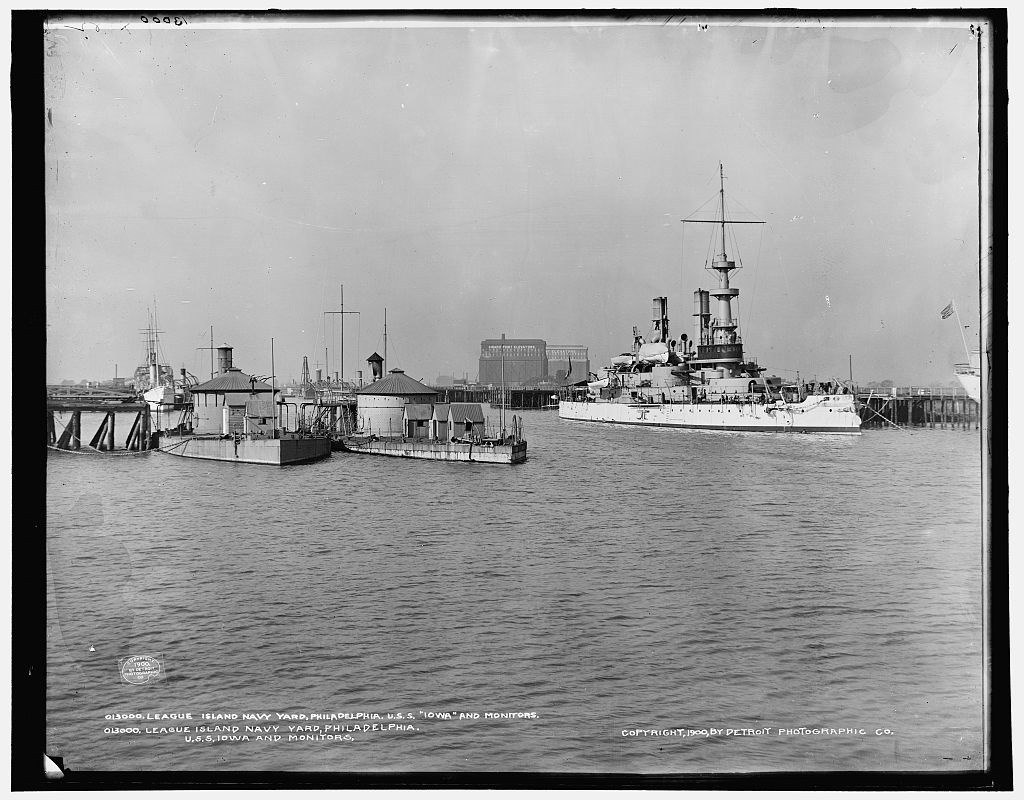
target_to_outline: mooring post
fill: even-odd
[[[107,427],[106,438],[107,450],[112,451],[115,449],[115,443],[114,439],[115,431],[115,411],[109,411],[107,417]]]
[[[150,446],[151,429],[150,410],[147,403],[142,410],[142,440],[140,450],[148,450]]]
[[[71,447],[76,450],[81,449],[81,414],[80,410],[74,410],[72,414],[71,422],[72,428]]]
[[[53,445],[56,443],[57,439],[55,431],[55,423],[53,411],[47,410],[47,445]]]

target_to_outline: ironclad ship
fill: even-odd
[[[325,436],[318,436],[299,429],[298,421],[281,417],[288,410],[280,400],[276,385],[266,383],[262,377],[249,375],[233,366],[232,348],[226,345],[217,348],[220,372],[210,380],[192,387],[186,417],[174,433],[166,433],[160,436],[160,451],[179,457],[223,461],[284,466],[314,461],[331,456],[331,441]]]
[[[724,175],[720,164],[720,214],[716,220],[683,220],[695,222],[713,222],[720,227],[720,238],[710,269],[718,276],[718,287],[694,292],[695,335],[692,341],[683,333],[677,341],[670,336],[667,297],[654,297],[651,334],[644,338],[635,327],[632,350],[615,357],[605,370],[606,378],[588,384],[586,395],[559,402],[560,419],[652,426],[718,430],[847,434],[860,434],[860,421],[854,395],[838,382],[784,385],[781,379],[762,375],[767,370],[744,356],[743,344],[731,302],[739,297],[739,289],[730,285],[730,277],[738,266],[726,253],[728,221],[725,212]],[[712,316],[711,297],[716,300],[716,314]]]

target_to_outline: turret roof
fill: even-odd
[[[425,396],[436,397],[436,392],[418,381],[408,376],[400,369],[392,369],[386,376],[367,386],[357,390],[356,395],[417,396]]]
[[[237,368],[232,368],[208,381],[191,388],[192,393],[248,392],[254,390],[258,393],[274,391],[270,385],[262,381],[256,381],[254,388],[250,376]]]

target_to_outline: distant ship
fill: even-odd
[[[694,292],[696,336],[691,342],[683,333],[678,342],[670,338],[667,297],[654,297],[652,331],[644,338],[635,327],[633,350],[614,357],[605,378],[588,384],[586,396],[559,402],[560,419],[637,425],[712,430],[859,434],[861,422],[854,395],[837,382],[784,385],[780,378],[762,376],[766,369],[744,358],[742,340],[731,308],[740,291],[728,281],[737,264],[726,255],[726,225],[723,169],[720,163],[720,217],[715,220],[687,220],[697,222],[713,222],[721,227],[720,244],[711,267],[718,275],[718,287]],[[711,296],[717,300],[717,317],[711,315]]]
[[[969,397],[977,402],[981,403],[981,367],[980,350],[969,353],[969,362],[954,365],[954,373]]]
[[[955,316],[968,360],[966,363],[959,363],[954,365],[954,373],[969,397],[976,402],[981,403],[981,354],[980,349],[969,350],[967,341],[966,328],[961,321],[955,300],[953,298],[949,303],[940,313],[942,320]]]
[[[145,353],[146,363],[136,368],[134,378],[136,390],[141,392],[153,415],[153,429],[157,431],[167,430],[178,426],[183,418],[183,414],[190,406],[189,384],[183,368],[180,380],[176,381],[174,377],[173,368],[169,365],[159,363],[159,334],[151,313],[148,327],[141,331],[145,337]]]

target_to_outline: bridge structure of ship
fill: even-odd
[[[855,390],[862,426],[878,428],[893,427],[923,427],[946,429],[978,430],[980,426],[981,412],[980,404],[968,396],[964,389],[943,387],[900,386],[880,388],[859,388]]]

